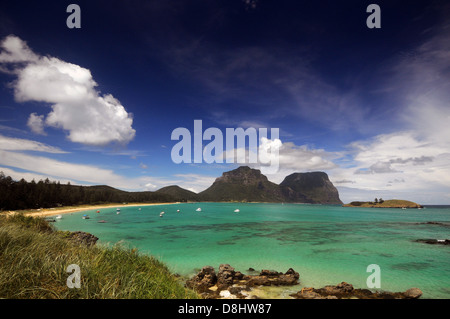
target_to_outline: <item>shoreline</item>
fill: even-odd
[[[46,217],[56,215],[78,212],[91,210],[95,210],[108,208],[119,207],[129,207],[150,206],[167,205],[178,204],[181,202],[167,202],[163,203],[137,203],[125,204],[121,203],[111,204],[89,205],[82,205],[73,207],[67,206],[68,207],[45,208],[41,209],[17,211],[12,211],[6,212],[7,215],[12,214],[23,212],[25,216],[40,217]]]
[[[42,217],[46,217],[55,215],[71,213],[90,210],[95,210],[107,208],[118,207],[131,207],[146,206],[169,205],[175,204],[196,203],[216,203],[215,202],[204,202],[174,202],[152,203],[129,203],[131,204],[116,203],[93,205],[66,206],[62,207],[55,207],[35,209],[13,210],[2,212],[0,214],[10,215],[18,213],[22,213],[26,216]],[[282,204],[277,202],[231,202],[219,202],[217,203],[244,204]],[[313,205],[307,203],[290,203],[293,204],[304,204]]]

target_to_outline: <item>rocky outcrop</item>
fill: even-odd
[[[186,287],[196,290],[199,293],[205,298],[212,299],[225,297],[230,298],[248,298],[253,287],[262,286],[278,286],[295,285],[299,283],[299,273],[291,268],[285,273],[268,270],[263,270],[257,275],[246,275],[236,270],[228,264],[220,264],[217,276],[213,267],[209,266],[203,267],[198,274],[186,281]]]
[[[286,177],[280,185],[281,188],[288,201],[293,202],[320,204],[343,204],[339,197],[338,191],[329,179],[327,174],[323,172],[309,172],[307,173],[294,173]]]
[[[404,292],[388,292],[380,291],[373,292],[367,289],[355,289],[350,283],[342,282],[335,286],[327,286],[318,289],[309,287],[310,288],[304,288],[300,291],[291,295],[293,297],[297,299],[416,299],[422,297],[422,291],[417,288],[411,288]]]
[[[416,242],[425,243],[427,244],[440,245],[450,245],[450,239],[418,239],[414,241]]]
[[[234,280],[235,280],[235,273],[236,275],[235,269],[228,264],[220,264],[217,279],[217,285],[219,290],[223,290],[232,285]]]
[[[204,293],[208,291],[208,289],[216,285],[217,281],[217,277],[214,268],[210,266],[206,266],[201,269],[199,273],[186,282],[186,287],[193,289],[200,293]]]
[[[99,238],[89,233],[84,232],[80,231],[74,231],[76,232],[71,232],[66,235],[66,237],[75,242],[84,244],[88,246],[90,246],[95,245]]]

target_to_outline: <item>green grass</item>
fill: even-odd
[[[119,246],[107,247],[95,245],[91,247],[66,239],[63,232],[55,231],[51,225],[41,218],[26,217],[20,214],[13,216],[0,215],[0,298],[46,298],[71,298],[108,299],[125,298],[138,299],[151,298],[162,299],[175,298],[179,299],[200,298],[195,292],[184,287],[182,283],[168,270],[167,266],[151,256],[139,254],[136,249],[132,249]],[[65,271],[70,264],[77,264],[81,271],[81,288],[67,288],[67,278],[72,274]]]

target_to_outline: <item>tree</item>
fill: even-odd
[[[378,203],[378,199],[376,197],[374,201],[376,203]]]
[[[380,205],[381,204],[385,201],[381,198],[379,200]]]

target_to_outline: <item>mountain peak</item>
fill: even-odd
[[[246,185],[253,184],[260,182],[269,182],[266,176],[262,174],[260,170],[251,168],[247,166],[241,166],[236,169],[223,173],[221,177],[217,178],[215,182],[222,183],[220,182],[231,183],[237,183]]]
[[[342,204],[337,190],[331,182],[325,172],[308,172],[304,173],[294,173],[286,177],[280,185],[283,189],[283,193],[292,201],[303,201],[312,203],[335,204]]]

